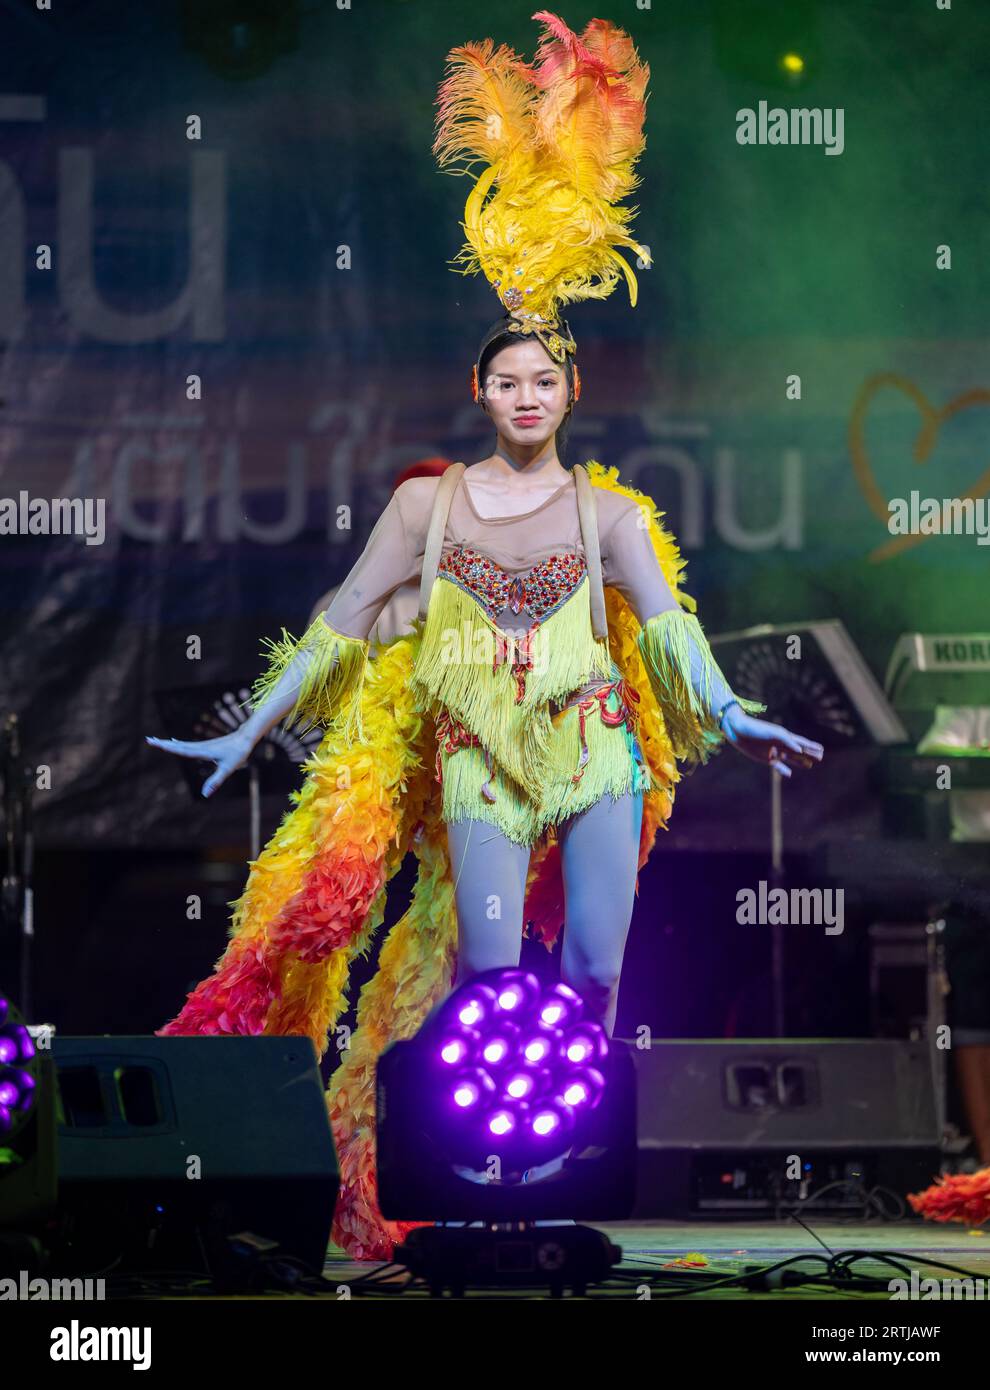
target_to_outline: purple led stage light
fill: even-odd
[[[608,1050],[604,1030],[596,1025],[590,1025],[581,1021],[564,1036],[562,1046],[568,1062],[581,1067],[592,1066],[605,1060]]]
[[[474,983],[464,988],[463,998],[458,990],[458,1003],[450,1021],[463,1029],[475,1029],[488,1023],[498,1010],[496,991],[490,986]]]
[[[9,1000],[0,995],[0,1136],[9,1136],[20,1125],[35,1104],[36,1083],[31,1067],[36,1054],[34,1043],[26,1026],[21,1022]]]
[[[593,1107],[600,1098],[605,1086],[605,1078],[597,1068],[587,1068],[575,1071],[562,1090],[560,1098],[566,1103],[576,1110],[582,1106]]]
[[[527,1099],[540,1090],[546,1089],[541,1086],[534,1070],[524,1071],[520,1069],[513,1072],[506,1081],[503,1088],[503,1094],[507,1100],[520,1102]]]
[[[545,992],[538,1013],[538,1017],[541,1024],[548,1027],[565,1028],[584,1015],[584,1004],[577,992],[561,981]]]
[[[443,1040],[439,1049],[439,1055],[443,1063],[450,1066],[454,1066],[462,1064],[466,1061],[469,1055],[468,1041],[462,1037],[451,1037]]]
[[[488,1119],[487,1128],[491,1134],[500,1138],[512,1134],[517,1127],[518,1121],[517,1115],[508,1109],[504,1108],[493,1112]]]
[[[543,988],[534,973],[520,969],[487,971],[453,993],[423,1032],[428,1056],[435,1060],[426,1098],[432,1129],[451,1159],[482,1162],[495,1152],[514,1170],[548,1160],[569,1147],[576,1127],[601,1101],[606,1081],[598,1067],[608,1055],[608,1039],[603,1027],[590,1016],[580,996],[566,984],[556,983]]]
[[[556,1050],[553,1039],[542,1036],[534,1035],[525,1040],[522,1047],[523,1056],[527,1062],[535,1066],[546,1064],[555,1059]]]
[[[501,1022],[493,1025],[491,1033],[487,1037],[479,1038],[479,1060],[481,1065],[492,1068],[510,1064],[518,1056],[520,1029],[513,1023]]]
[[[489,1108],[498,1099],[494,1081],[484,1069],[475,1067],[458,1071],[449,1079],[447,1093],[454,1108],[463,1111],[476,1111],[484,1104]]]

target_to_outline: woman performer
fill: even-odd
[[[574,339],[559,305],[606,296],[623,277],[635,305],[637,280],[617,246],[650,257],[630,236],[623,198],[635,187],[648,73],[624,31],[592,19],[579,39],[556,15],[540,12],[546,30],[532,67],[490,40],[453,50],[440,92],[436,153],[441,164],[482,158],[485,165],[464,210],[466,273],[483,270],[507,311],[485,334],[471,375],[472,393],[496,431],[494,448],[482,461],[400,485],[333,600],[298,640],[283,633],[252,693],[253,710],[235,733],[203,742],[148,740],[168,751],[217,763],[202,791],[210,796],[272,725],[291,716],[327,726],[296,804],[252,868],[224,956],[163,1033],[309,1033],[321,1054],[343,1006],[348,964],[380,922],[385,885],[408,847],[421,859],[412,906],[383,944],[378,974],[361,993],[357,1028],[331,1081],[328,1101],[343,1175],[333,1236],[356,1257],[385,1258],[411,1223],[384,1222],[374,1197],[373,1065],[389,1040],[410,1036],[451,986],[488,967],[517,965],[526,923],[551,947],[564,917],[561,973],[610,1032],[639,868],[671,811],[678,761],[699,765],[724,744],[785,776],[822,758],[822,745],[757,717],[767,706],[735,694],[719,669],[680,579],[684,564],[652,501],[596,462],[568,469],[560,459],[563,431],[582,392]],[[368,637],[392,594],[419,586],[419,613],[410,633],[370,649]]]

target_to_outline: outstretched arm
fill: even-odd
[[[255,744],[276,723],[302,721],[308,728],[318,724],[329,725],[338,719],[356,714],[368,648],[368,640],[349,637],[330,627],[322,612],[298,640],[284,631],[281,643],[268,641],[269,655],[267,667],[254,683],[250,699],[251,711],[244,726]]]
[[[693,763],[703,763],[727,740],[743,754],[791,775],[784,761],[788,749],[806,766],[823,755],[823,745],[791,733],[780,726],[754,717],[766,712],[766,704],[736,695],[716,662],[698,617],[681,608],[662,570],[640,507],[633,507],[611,528],[604,581],[620,591],[640,621],[639,648],[677,758]]]
[[[360,558],[337,590],[326,612],[318,614],[298,640],[282,629],[282,641],[266,640],[269,664],[252,686],[247,719],[229,734],[216,739],[193,741],[165,740],[149,737],[146,741],[171,753],[215,761],[216,770],[202,787],[206,797],[246,760],[254,746],[272,726],[290,717],[308,724],[334,725],[360,737],[360,695],[368,653],[368,634],[393,591],[416,575],[419,562],[417,540],[404,517],[400,495],[408,484],[396,492],[375,526]]]
[[[287,716],[326,726],[339,719],[350,720],[356,715],[369,644],[368,636],[394,590],[415,576],[418,568],[414,529],[403,508],[404,487],[395,494],[378,520],[356,564],[335,591],[327,610],[315,617],[298,641],[283,630],[281,642],[269,642],[269,665],[252,687],[252,712],[246,723],[258,737]]]
[[[633,505],[613,524],[603,559],[605,582],[623,594],[641,624],[639,639],[640,651],[677,757],[692,762],[705,762],[730,734],[733,716],[740,708],[754,714],[762,713],[767,706],[737,697],[719,668],[697,616],[682,610],[661,568],[642,509]]]
[[[687,760],[705,762],[709,752],[718,748],[727,736],[730,740],[741,710],[750,715],[764,714],[767,705],[735,695],[714,657],[702,627],[696,616],[683,610],[676,604],[672,607],[646,617],[639,636],[639,646],[655,693],[661,704],[666,724],[677,752],[679,743]]]

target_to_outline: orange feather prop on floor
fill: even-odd
[[[958,1222],[973,1227],[978,1227],[990,1221],[990,1166],[971,1174],[958,1174],[940,1177],[931,1187],[917,1194],[908,1194],[908,1201],[915,1212],[927,1219],[939,1222]]]

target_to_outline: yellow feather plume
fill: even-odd
[[[463,274],[485,273],[508,310],[539,321],[554,321],[559,306],[587,298],[606,298],[624,277],[633,306],[638,295],[635,272],[617,248],[627,248],[649,265],[649,251],[632,237],[629,228],[636,209],[621,203],[640,184],[633,168],[644,147],[643,124],[649,72],[626,33],[605,20],[592,19],[579,38],[558,16],[544,10],[533,15],[545,28],[531,67],[504,44],[496,49],[491,39],[454,48],[448,55],[448,74],[438,88],[435,154],[441,167],[458,174],[471,174],[479,159],[484,165],[467,200],[463,225],[467,241],[452,263]]]

